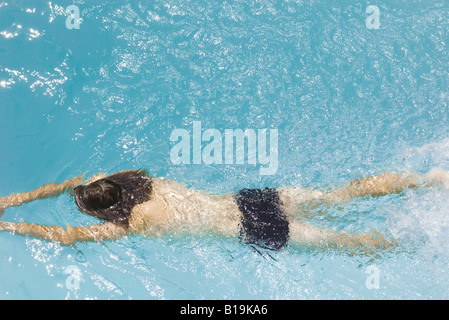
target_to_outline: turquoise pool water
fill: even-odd
[[[449,170],[448,106],[449,102],[449,4],[445,1],[273,1],[197,1],[174,0],[152,1],[64,1],[38,2],[5,0],[0,2],[0,195],[26,191],[55,180],[59,182],[82,173],[112,172],[132,168],[146,168],[153,174],[170,178],[195,188],[216,193],[233,192],[245,187],[340,185],[351,179],[385,170],[425,172],[436,165]],[[401,253],[380,253],[376,258],[349,256],[335,252],[317,252],[287,248],[280,252],[261,255],[235,240],[176,235],[160,239],[148,239],[137,236],[103,244],[81,243],[74,248],[2,232],[0,236],[0,299],[431,299],[449,299],[449,277],[446,271],[449,260],[449,189],[407,191],[404,195],[354,201],[329,212],[331,219],[313,218],[310,223],[343,230],[365,231],[374,228],[401,241]],[[260,175],[260,164],[174,164],[170,159],[171,133],[177,129],[192,130],[193,121],[199,121],[204,129],[278,129],[278,167],[274,174]],[[57,225],[83,225],[97,221],[79,213],[68,194],[6,210],[2,220]],[[78,30],[65,11],[69,5],[77,6],[81,20]]]

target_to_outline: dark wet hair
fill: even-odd
[[[79,209],[83,212],[95,217],[109,221],[122,226],[129,227],[128,219],[134,206],[150,199],[152,188],[152,178],[148,174],[146,170],[127,170],[106,177],[98,180],[88,185],[79,185],[74,190],[75,201]]]

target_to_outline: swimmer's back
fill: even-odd
[[[151,200],[138,205],[133,208],[129,222],[130,232],[152,236],[159,236],[169,232],[185,232],[197,234],[214,233],[220,235],[231,236],[235,236],[239,234],[240,217],[240,212],[232,194],[218,195],[213,195],[206,192],[190,189],[181,184],[174,181],[162,178],[155,178],[153,181]]]

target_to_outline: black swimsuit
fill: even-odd
[[[275,189],[269,188],[263,189],[244,189],[238,192],[235,196],[236,201],[242,214],[241,222],[243,227],[240,233],[241,239],[247,243],[270,249],[279,250],[283,248],[287,244],[289,233],[289,224],[285,213],[281,207],[281,203],[278,192]]]

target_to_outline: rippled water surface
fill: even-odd
[[[173,0],[151,1],[5,1],[0,3],[0,195],[29,190],[54,180],[59,182],[82,173],[112,172],[132,168],[147,168],[152,174],[174,179],[194,188],[218,193],[233,192],[245,187],[341,185],[350,179],[387,170],[424,172],[437,165],[449,171],[448,105],[449,101],[449,3],[445,1],[380,1],[375,3],[347,1],[199,1]],[[160,239],[146,239],[138,236],[105,243],[80,243],[74,248],[2,232],[0,236],[0,299],[346,299],[449,298],[449,277],[446,272],[449,259],[449,190],[436,188],[374,199],[356,200],[329,213],[331,219],[313,218],[310,223],[343,230],[367,231],[372,227],[399,240],[402,250],[373,257],[349,256],[334,252],[321,253],[290,248],[263,256],[234,240],[176,235]],[[191,130],[193,121],[200,121],[204,129],[270,128],[278,130],[279,167],[274,175],[260,175],[259,165],[220,164],[174,165],[170,158],[170,133],[179,128]],[[85,225],[96,221],[79,213],[68,194],[57,198],[42,200],[6,210],[2,220],[62,225]],[[78,30],[66,28],[66,7],[77,5],[82,21]],[[374,4],[379,10],[380,29],[369,29],[367,7]],[[372,269],[379,273],[379,287],[369,282]]]

